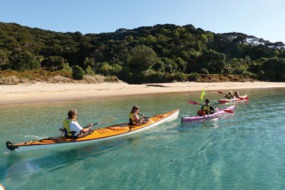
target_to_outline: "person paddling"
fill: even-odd
[[[241,97],[240,96],[238,91],[235,91],[234,93],[234,97],[237,98]]]
[[[135,105],[134,105],[131,110],[130,114],[129,115],[129,124],[132,125],[140,125],[146,123],[148,120],[148,118],[143,115],[142,114],[142,118],[139,117],[140,113],[139,112],[139,107]]]
[[[210,105],[209,104],[209,99],[205,99],[204,105],[202,105],[201,110],[198,111],[198,115],[201,115],[199,116],[207,114],[211,114],[215,113],[215,109]]]
[[[234,97],[231,91],[229,91],[228,94],[225,95],[225,98],[229,99],[233,99]]]
[[[65,133],[65,137],[68,138],[79,138],[85,136],[89,134],[93,131],[91,128],[93,125],[94,124],[90,124],[85,128],[81,127],[77,121],[77,119],[78,113],[76,109],[71,109],[73,110],[69,110],[67,116],[68,114],[68,118],[66,118],[63,122],[63,128],[60,128],[59,130]]]

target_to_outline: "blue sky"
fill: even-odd
[[[89,33],[113,32],[120,28],[134,29],[143,26],[152,26],[158,24],[173,24],[181,26],[191,24],[198,28],[217,33],[234,32],[239,32],[258,37],[272,42],[281,41],[285,44],[285,0],[139,0],[56,0],[0,0],[1,9],[0,14],[0,22],[14,22],[26,26],[33,27],[60,32],[74,32],[78,31],[84,34]]]

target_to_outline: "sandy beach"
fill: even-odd
[[[202,91],[204,88],[206,91],[215,90],[224,90],[247,89],[274,88],[285,88],[285,82],[275,83],[277,82],[231,82],[209,83],[186,82],[176,83],[165,83],[133,85],[121,82],[117,83],[80,84],[75,83],[63,84],[38,83],[34,84],[5,85],[0,86],[0,105],[31,103],[65,101],[93,98],[99,98],[120,96],[133,95],[180,92]]]

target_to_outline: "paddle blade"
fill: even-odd
[[[232,110],[223,109],[225,110],[222,110],[228,113],[234,113],[234,111]]]
[[[217,92],[220,94],[226,94],[220,91]]]
[[[200,103],[190,100],[188,100],[188,103],[195,105],[202,105]]]
[[[248,100],[248,97],[238,97],[240,98],[236,98],[239,100]]]
[[[206,94],[205,90],[203,90],[201,94],[200,98],[203,102],[204,97]]]

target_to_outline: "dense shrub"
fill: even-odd
[[[72,75],[73,79],[78,80],[82,80],[84,78],[85,72],[84,71],[80,66],[76,65],[72,68]]]
[[[202,77],[197,73],[192,73],[188,75],[188,80],[191,81],[196,81]]]
[[[188,80],[186,74],[185,74],[181,72],[173,74],[173,79],[176,81],[181,81],[179,82],[187,81]]]
[[[201,75],[202,74],[209,75],[209,71],[207,69],[203,68],[201,69],[200,70]]]

